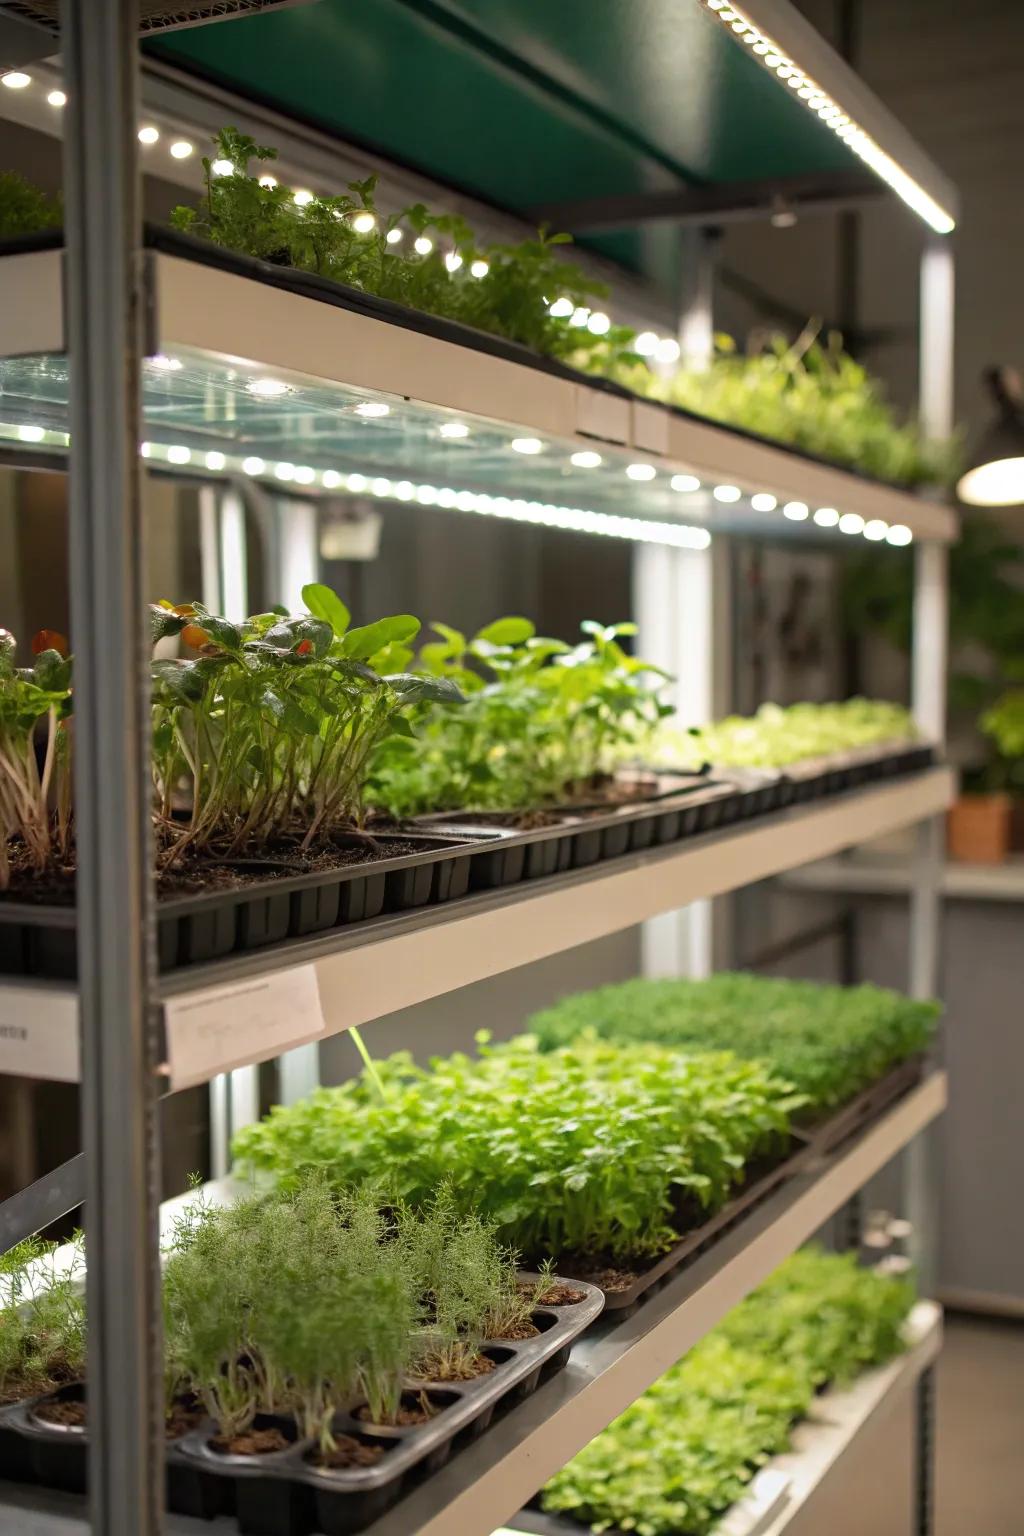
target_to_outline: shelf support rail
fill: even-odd
[[[145,633],[143,528],[139,464],[143,283],[138,155],[137,0],[63,0],[61,15],[69,117],[65,140],[67,341],[71,368],[71,434],[69,558],[75,661],[75,790],[78,873],[78,950],[83,1073],[82,1133],[86,1164],[88,1359],[91,1438],[89,1476],[92,1530],[105,1536],[157,1536],[162,1528],[163,1480],[160,1403],[155,958],[148,802],[148,645]]]

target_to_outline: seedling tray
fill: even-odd
[[[740,817],[741,797],[733,784],[713,781],[704,775],[658,774],[651,795],[612,807],[582,804],[556,807],[542,812],[546,825],[522,830],[517,824],[538,814],[533,811],[435,813],[418,819],[419,825],[446,832],[505,832],[509,841],[474,859],[470,875],[471,889],[491,889],[568,870],[583,868],[653,846],[661,846],[733,823]]]
[[[605,1291],[605,1313],[631,1311],[717,1242],[757,1205],[793,1175],[803,1170],[811,1151],[806,1137],[798,1131],[793,1134],[789,1151],[770,1167],[766,1168],[743,1187],[717,1212],[684,1236],[648,1268],[642,1271],[628,1287]],[[573,1263],[566,1259],[561,1266],[568,1270],[573,1284],[584,1283],[572,1277]],[[590,1284],[600,1284],[595,1278],[588,1276]]]
[[[934,763],[936,755],[934,744],[916,740],[885,742],[788,765],[782,772],[790,787],[792,802],[797,803],[925,769]]]
[[[827,1119],[814,1126],[804,1128],[812,1156],[816,1157],[832,1153],[857,1134],[921,1081],[928,1059],[926,1053],[920,1053],[900,1063],[861,1092]]]
[[[166,899],[157,908],[159,970],[166,972],[380,916],[446,902],[468,893],[473,860],[507,839],[499,830],[464,828],[374,834],[377,843],[420,843],[423,850],[326,870],[302,872],[289,861],[238,862],[238,867],[268,878],[234,888]],[[75,907],[2,900],[0,904],[0,974],[28,975],[57,980],[75,980],[77,972]]]
[[[335,1431],[384,1452],[372,1466],[339,1470],[321,1469],[308,1460],[314,1442],[297,1438],[292,1420],[266,1420],[294,1438],[288,1449],[255,1457],[220,1453],[212,1447],[213,1427],[208,1420],[168,1446],[167,1504],[177,1513],[206,1518],[233,1513],[244,1536],[348,1536],[357,1533],[487,1429],[495,1416],[526,1397],[567,1362],[572,1344],[599,1314],[605,1301],[599,1288],[574,1281],[571,1287],[584,1293],[580,1301],[564,1305],[538,1304],[532,1316],[541,1333],[527,1340],[490,1340],[484,1351],[496,1362],[493,1371],[466,1382],[411,1381],[410,1394],[426,1393],[439,1409],[426,1423],[399,1427],[372,1425],[347,1412],[336,1417]],[[0,1444],[6,1445],[4,1469],[6,1477],[84,1493],[89,1431],[83,1427],[64,1427],[37,1420],[34,1411],[44,1399],[37,1398],[0,1412]],[[83,1391],[79,1386],[49,1395],[53,1398]]]

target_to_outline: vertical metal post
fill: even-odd
[[[157,1216],[156,1025],[152,1007],[154,967],[148,776],[148,684],[139,463],[142,272],[139,180],[136,153],[137,106],[136,5],[133,0],[64,0],[62,40],[68,95],[65,159],[67,337],[71,371],[70,559],[72,629],[76,651],[74,744],[76,801],[78,952],[83,1071],[82,1122],[88,1173],[87,1194],[91,1523],[98,1536],[157,1536],[162,1524]]]
[[[948,564],[945,546],[926,542],[915,549],[914,613],[912,669],[912,707],[920,729],[941,745],[945,735],[946,715],[948,604]],[[932,240],[922,255],[920,291],[920,398],[922,423],[929,436],[938,439],[951,432],[954,410],[954,271],[952,250],[947,241]],[[944,842],[943,818],[934,817],[916,827],[910,907],[909,990],[917,998],[934,997],[939,989],[939,943]],[[905,1210],[913,1224],[912,1254],[922,1288],[928,1290],[936,1281],[938,1207],[935,1136],[927,1131],[914,1140],[904,1156]]]
[[[914,1536],[934,1536],[934,1493],[935,1367],[930,1365],[920,1376],[916,1388],[914,1462]]]
[[[673,702],[682,722],[703,723],[727,706],[730,691],[728,552],[719,540],[703,551],[674,550],[658,546],[639,546],[634,553],[634,613],[640,626],[639,653],[671,672],[676,679]],[[701,901],[644,923],[642,933],[642,970],[647,976],[707,976],[720,961],[719,903]],[[713,351],[714,235],[706,229],[687,227],[681,233],[681,279],[678,335],[682,356],[691,365],[706,366]]]

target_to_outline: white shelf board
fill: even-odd
[[[935,1072],[845,1152],[828,1159],[817,1173],[811,1171],[793,1180],[746,1217],[713,1248],[620,1323],[609,1320],[575,1346],[568,1366],[366,1531],[367,1536],[487,1536],[505,1522],[560,1468],[673,1364],[945,1108],[945,1075]]]
[[[921,1301],[914,1307],[903,1329],[907,1351],[885,1365],[864,1373],[848,1388],[832,1388],[815,1398],[808,1416],[793,1432],[791,1450],[770,1460],[755,1479],[750,1496],[736,1503],[714,1528],[713,1536],[782,1536],[795,1518],[813,1512],[815,1496],[826,1484],[829,1477],[864,1431],[883,1422],[899,1407],[923,1373],[938,1356],[942,1342],[942,1310],[934,1301]],[[508,1536],[527,1536],[535,1529],[528,1516],[513,1517],[507,1528]],[[757,1498],[757,1485],[771,1484],[771,1500]],[[563,1516],[565,1530],[576,1528]],[[587,1527],[579,1526],[580,1536],[587,1536]]]
[[[367,1536],[487,1536],[517,1512],[539,1487],[670,1367],[946,1107],[946,1074],[934,1072],[850,1146],[790,1181],[751,1212],[707,1252],[620,1323],[611,1315],[574,1347],[568,1365],[365,1531]],[[37,1490],[17,1490],[0,1484],[0,1533],[17,1531],[20,1536],[60,1536],[81,1530],[81,1506]],[[184,1195],[162,1206],[161,1228],[165,1237],[175,1212],[193,1196]],[[167,1531],[220,1530],[214,1526],[169,1517]],[[229,1198],[236,1186],[229,1180],[207,1185],[208,1196],[216,1202]],[[33,1523],[8,1523],[13,1508],[16,1521],[33,1512]]]
[[[320,466],[420,481],[441,474],[438,484],[643,517],[792,538],[845,540],[843,535],[782,517],[781,506],[795,500],[908,527],[915,537],[948,541],[956,537],[957,519],[950,507],[703,420],[621,395],[496,352],[417,329],[165,251],[150,252],[156,332],[160,348],[190,366],[195,359],[224,371],[206,381],[209,414],[190,417],[186,445],[281,459],[309,453],[316,468],[317,438],[344,416],[350,439],[358,426],[348,396],[323,397],[317,422],[262,443],[243,383],[255,367],[293,384],[296,402],[304,390],[362,391],[392,402],[393,421],[421,406],[434,413],[425,438],[369,468],[364,456],[346,464],[339,444]],[[62,351],[62,255],[56,250],[2,257],[0,269],[6,302],[0,317],[0,358],[32,357]],[[462,449],[449,449],[441,467],[431,471],[424,459],[439,423],[454,414],[477,425]],[[705,487],[735,483],[747,494],[739,506],[669,489],[669,477],[676,472],[696,476]],[[608,460],[599,471],[571,470],[567,455],[596,441],[607,444]],[[497,426],[504,433],[500,457],[474,460],[476,439]],[[540,435],[548,451],[528,459],[508,450],[508,437]],[[652,483],[628,482],[621,471],[639,454],[660,472]],[[752,513],[747,496],[767,490],[779,499],[772,513]],[[232,386],[238,393],[237,433],[231,437],[223,406]],[[163,442],[161,424],[176,420],[163,406],[146,429]],[[12,383],[6,390],[8,411],[14,410],[20,390]],[[62,426],[58,401],[49,426]]]
[[[948,768],[935,768],[880,786],[847,793],[590,868],[360,925],[175,973],[164,980],[162,994],[178,1008],[211,1000],[216,1046],[204,1039],[200,1067],[176,1069],[177,1087],[241,1065],[272,1059],[287,1049],[324,1038],[483,979],[589,942],[701,899],[725,893],[942,812],[952,799],[954,778]],[[0,1071],[73,1081],[78,1064],[69,1039],[78,1033],[75,989],[13,978],[0,984]],[[288,1003],[282,1027],[271,1027],[254,1039],[251,1001],[242,997],[259,977],[274,978],[282,999],[314,993],[318,1005],[305,1010]],[[311,966],[317,987],[300,987],[306,980]]]
[[[786,886],[807,891],[875,895],[906,895],[912,888],[912,870],[906,859],[895,854],[863,849],[852,856],[819,860],[788,873],[785,878]],[[944,864],[941,880],[942,895],[955,899],[1002,902],[1024,902],[1024,855],[1015,855],[1002,864],[972,864],[949,860]]]

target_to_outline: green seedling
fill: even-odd
[[[11,846],[20,843],[31,871],[40,872],[67,855],[72,837],[71,792],[71,662],[64,637],[44,630],[33,639],[34,664],[29,668],[15,667],[16,640],[8,631],[0,629],[0,891],[9,886]],[[37,737],[45,742],[41,766],[37,754]]]

